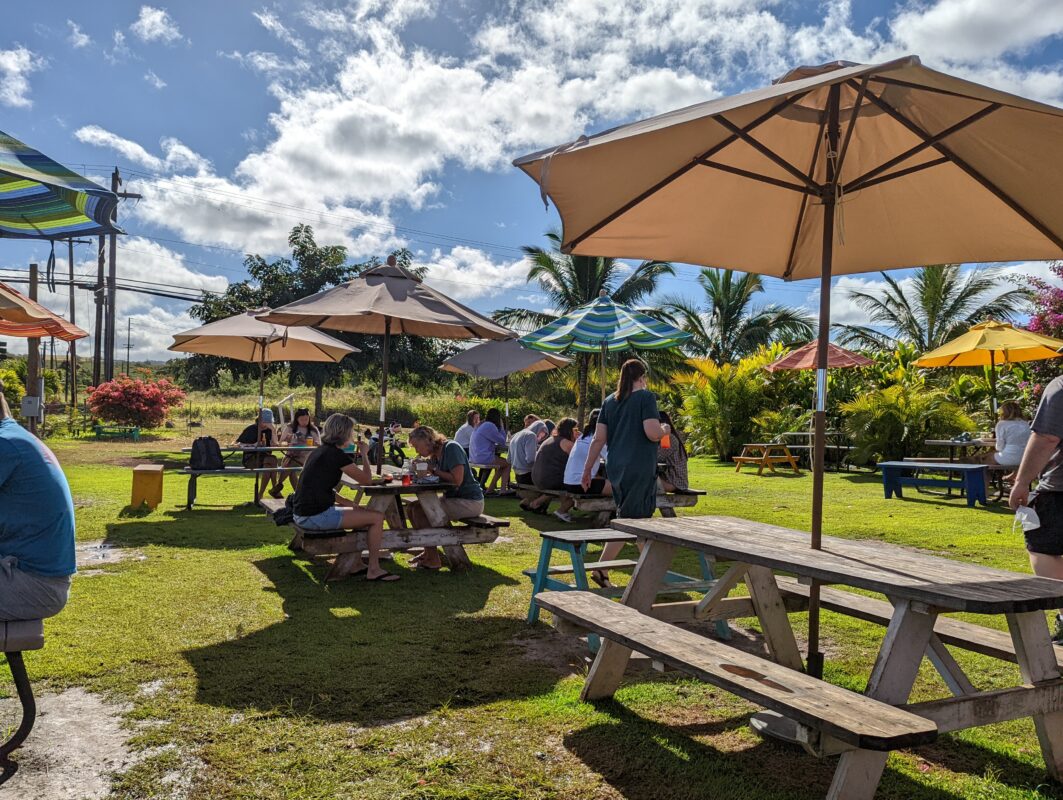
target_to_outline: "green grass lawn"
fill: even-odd
[[[25,659],[40,693],[78,685],[130,704],[127,717],[135,745],[150,754],[114,782],[114,798],[173,797],[163,778],[180,762],[194,765],[184,796],[196,798],[329,798],[437,800],[575,800],[579,798],[819,798],[825,793],[835,762],[758,739],[745,725],[753,707],[722,691],[675,675],[632,674],[613,702],[589,705],[577,699],[586,667],[582,645],[542,624],[530,630],[524,623],[530,591],[522,569],[535,565],[539,529],[559,525],[553,518],[521,516],[515,500],[490,500],[487,513],[514,520],[498,543],[469,549],[477,568],[469,575],[412,572],[397,564],[402,581],[384,585],[352,580],[323,586],[325,568],[287,550],[288,534],[245,503],[252,491],[249,479],[202,479],[197,510],[184,511],[185,479],[168,471],[163,506],[147,515],[127,509],[133,458],[180,464],[173,441],[142,443],[68,442],[55,446],[67,469],[78,507],[78,537],[136,550],[142,555],[75,579],[69,607],[47,623],[47,646]],[[989,565],[1029,571],[1022,543],[1005,508],[968,509],[963,501],[913,493],[907,501],[884,501],[879,477],[856,472],[827,475],[825,534],[875,538]],[[934,746],[892,754],[878,796],[904,799],[1063,797],[1060,787],[1045,784],[1045,770],[1031,722],[1021,721],[944,736]],[[732,467],[700,459],[692,464],[691,483],[709,492],[692,513],[728,514],[808,529],[811,476],[735,474]],[[824,613],[828,679],[860,690],[884,629]],[[953,651],[981,689],[1016,683],[1017,668],[981,656]],[[925,662],[915,695],[923,700],[947,693],[943,683]],[[744,635],[756,635],[755,619],[735,622]],[[804,616],[796,615],[795,630],[804,631]]]

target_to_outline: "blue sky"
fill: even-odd
[[[805,1],[791,0],[533,0],[506,2],[415,0],[277,3],[190,0],[170,4],[49,2],[23,5],[0,34],[0,128],[102,183],[115,165],[144,200],[122,205],[119,273],[129,279],[216,291],[243,276],[242,253],[280,254],[292,224],[313,224],[321,243],[344,243],[357,260],[406,244],[429,266],[431,283],[484,312],[507,305],[546,307],[546,297],[525,281],[519,245],[539,242],[557,216],[544,210],[534,184],[508,164],[515,156],[652,113],[763,85],[793,66],[839,59],[870,62],[915,52],[930,66],[1063,106],[1063,4],[1059,0]],[[193,326],[185,303],[127,293],[119,300],[119,324],[132,319],[134,357],[162,358],[171,333]],[[770,281],[764,301],[815,307],[816,286]],[[4,242],[0,278],[48,255],[39,244]],[[846,287],[875,285],[874,275],[842,278],[833,292],[837,319],[854,322],[859,313],[844,298]],[[681,265],[663,291],[693,293],[696,267]],[[76,272],[93,269],[90,247],[76,251]],[[88,320],[89,293],[78,292],[79,323]],[[1018,265],[1014,272],[1044,272],[1043,265]],[[61,308],[62,298],[44,295],[45,302]]]

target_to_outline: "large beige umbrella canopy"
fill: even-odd
[[[174,344],[167,348],[172,351],[224,357],[260,365],[259,398],[260,410],[263,403],[265,368],[266,363],[286,361],[338,362],[348,355],[361,351],[341,341],[311,328],[298,328],[291,331],[256,318],[269,312],[269,308],[259,308],[214,322],[174,335]]]
[[[995,415],[997,407],[996,378],[996,366],[1002,364],[1059,358],[1063,341],[1026,330],[1016,328],[1011,324],[990,320],[975,325],[966,332],[920,357],[914,364],[921,367],[968,367],[989,366],[992,410]]]
[[[444,371],[493,380],[503,379],[505,383],[505,414],[508,424],[509,412],[509,375],[519,372],[530,373],[546,371],[569,365],[571,360],[563,356],[545,353],[525,347],[516,339],[490,341],[471,347],[445,360],[439,368]]]
[[[562,250],[576,254],[659,259],[723,267],[793,279],[821,278],[817,405],[812,504],[812,546],[819,548],[822,522],[823,440],[831,275],[944,263],[1060,258],[1063,254],[1063,206],[1056,197],[1063,178],[1063,110],[1012,95],[926,68],[914,56],[872,66],[839,62],[794,70],[772,86],[674,111],[517,159],[514,163],[539,183],[543,197],[554,201],[563,222]],[[810,654],[815,655],[818,636],[818,590],[814,585],[810,600]],[[810,672],[819,673],[819,656],[809,659]]]
[[[384,336],[382,381],[379,424],[380,442],[384,441],[390,341],[392,335],[410,335],[458,340],[476,338],[495,340],[513,338],[513,333],[486,317],[426,285],[414,274],[396,264],[394,257],[389,257],[387,264],[371,269],[346,283],[281,307],[260,316],[263,321],[286,326],[316,326],[322,328]],[[378,467],[378,473],[382,464],[383,450],[381,446]]]

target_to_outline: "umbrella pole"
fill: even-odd
[[[992,425],[996,418],[998,410],[996,379],[995,351],[990,350],[991,362],[990,378],[991,400],[991,410],[992,414],[991,421]]]
[[[607,343],[603,339],[601,346],[600,380],[601,388],[601,402],[599,407],[604,406],[606,395],[606,362],[608,350],[607,349]]]
[[[835,218],[836,186],[835,161],[838,145],[839,125],[840,86],[836,84],[829,88],[827,111],[827,156],[824,161],[826,176],[823,197],[822,257],[818,338],[817,343],[816,409],[814,415],[812,522],[811,529],[811,548],[821,550],[823,507],[828,353],[830,320],[830,299]],[[814,579],[810,586],[808,612],[808,649],[806,661],[806,672],[814,677],[822,677],[823,657],[819,649],[820,619],[820,585]]]
[[[386,401],[388,382],[389,358],[391,331],[391,317],[385,317],[384,345],[382,362],[383,370],[380,404],[379,426],[376,471],[379,476],[382,472],[382,466],[384,457],[385,437]]]
[[[504,378],[504,391],[505,413],[506,432],[510,431],[510,420],[509,389],[508,374]]]

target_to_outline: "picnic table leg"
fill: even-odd
[[[1024,683],[1035,684],[1041,681],[1059,679],[1060,671],[1043,612],[1039,611],[1006,615]],[[1063,780],[1063,711],[1054,713],[1035,715],[1033,719],[1048,773],[1057,781]]]
[[[545,590],[553,547],[550,539],[543,538],[541,542],[540,554],[536,571],[533,578],[532,595],[527,620],[529,624],[534,624],[538,621],[540,610],[535,599],[536,595]]]
[[[656,597],[658,588],[672,562],[676,546],[658,541],[649,540],[643,549],[637,565],[621,600],[623,604],[642,613],[648,613]],[[611,697],[621,682],[631,654],[630,649],[608,639],[602,642],[588,675],[581,697],[585,701]]]
[[[773,573],[769,568],[760,566],[749,566],[745,574],[745,579],[753,604],[762,627],[766,643],[773,660],[780,664],[799,671],[804,671],[804,663],[780,592]]]
[[[187,493],[187,510],[192,510],[197,493],[197,484],[198,476],[193,474],[189,476],[189,479]]]
[[[427,492],[419,495],[421,507],[430,525],[434,527],[450,527],[450,522],[444,510],[438,494],[434,492]],[[466,571],[472,569],[472,563],[461,543],[442,547],[448,560],[449,568],[453,571]]]
[[[906,599],[897,603],[865,692],[867,696],[891,705],[901,705],[907,701],[916,678],[923,657],[929,645],[937,613],[933,609],[917,608]],[[850,750],[841,755],[826,800],[871,800],[874,796],[888,757],[886,752],[863,750]]]

